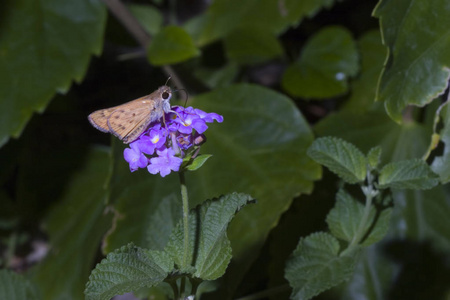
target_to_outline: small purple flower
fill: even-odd
[[[202,134],[209,127],[205,124],[216,121],[223,122],[223,117],[215,113],[207,113],[201,110],[190,107],[185,108],[177,106],[171,108],[177,113],[169,113],[165,115],[166,124],[162,125],[159,121],[151,124],[147,131],[143,134],[135,141],[130,144],[130,148],[124,150],[124,158],[129,163],[131,172],[135,171],[139,168],[147,167],[147,170],[152,174],[160,173],[163,178],[172,171],[179,171],[184,156],[194,152],[198,153],[200,145],[206,141],[206,137]]]
[[[167,175],[172,171],[178,171],[180,167],[183,160],[180,158],[175,156],[175,151],[169,148],[168,150],[167,148],[161,151],[157,150],[158,157],[150,158],[150,164],[147,168],[151,174],[155,174],[160,173],[161,177],[165,177]]]
[[[166,133],[167,129],[161,128],[161,124],[157,124],[150,128],[150,129],[147,134],[142,135],[139,140],[139,149],[144,153],[150,155],[154,154],[155,150],[160,148],[165,144],[166,140]]]
[[[207,113],[199,109],[194,109],[195,113],[202,119],[206,122],[211,123],[215,120],[220,123],[224,122],[223,121],[223,116],[219,115],[215,113]]]
[[[202,133],[206,131],[208,127],[205,122],[213,122],[214,119],[206,113],[200,110],[196,110],[191,107],[189,107],[183,110],[181,109],[176,110],[180,117],[174,121],[178,126],[178,131],[182,133],[190,134],[193,128],[199,133]],[[207,118],[203,120],[202,116],[206,116]],[[220,117],[222,117],[218,115],[214,114]],[[223,117],[222,120],[223,122]]]
[[[145,168],[148,164],[148,159],[140,150],[138,146],[139,142],[140,141],[136,141],[129,144],[131,148],[126,148],[124,151],[124,159],[129,163],[130,171],[133,172],[137,170],[139,168]]]
[[[180,134],[176,137],[177,143],[181,149],[185,150],[189,149],[192,145],[193,137],[191,134]]]

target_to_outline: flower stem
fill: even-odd
[[[189,230],[188,225],[189,227],[188,219],[189,209],[188,198],[188,194],[186,185],[185,181],[184,172],[180,170],[179,174],[181,190],[181,194],[183,206],[183,219],[184,237],[183,256],[182,267],[187,267],[188,265],[188,261],[187,263],[188,258],[189,246]]]
[[[170,281],[166,281],[171,287],[173,291],[174,297],[173,299],[179,299],[179,296],[178,287],[176,283],[176,280],[168,280]]]
[[[185,299],[185,290],[186,278],[184,275],[181,279],[180,286],[180,292],[179,299]],[[177,299],[179,298],[174,298]]]
[[[352,249],[355,245],[359,244],[366,233],[366,227],[368,220],[369,222],[369,217],[372,205],[372,201],[374,197],[379,193],[374,187],[373,182],[373,175],[368,170],[367,177],[367,186],[363,187],[363,192],[366,198],[365,206],[362,217],[359,224],[358,229],[351,242],[347,249]]]

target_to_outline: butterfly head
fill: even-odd
[[[168,113],[171,109],[170,108],[170,100],[172,96],[172,93],[171,88],[165,85],[159,88],[159,93],[162,100],[162,107],[164,111],[164,112]]]

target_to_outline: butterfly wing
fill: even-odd
[[[88,117],[89,122],[97,129],[103,132],[110,132],[109,128],[107,124],[108,117],[115,111],[117,107],[113,107],[106,109],[98,110],[90,114]]]
[[[126,144],[130,143],[138,138],[147,128],[150,123],[163,117],[165,111],[170,111],[170,106],[169,101],[171,94],[170,88],[163,86],[153,93],[121,105],[114,107],[96,111],[89,115],[88,119],[93,126],[99,130],[104,132],[108,132],[116,136]],[[169,108],[166,107],[166,101],[168,106]]]
[[[110,133],[116,136],[125,143],[128,144],[136,139],[145,131],[148,126],[155,118],[152,118],[152,113],[155,109],[155,102],[149,96],[145,96],[124,104],[110,108],[99,110],[92,113],[88,116],[90,123],[96,128],[101,131]]]
[[[107,124],[109,129],[109,132],[116,136],[125,143],[127,144],[135,140],[145,131],[152,120],[151,115],[152,108],[150,103],[139,103],[131,107],[119,107],[111,113],[107,120]]]

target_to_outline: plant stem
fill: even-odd
[[[138,42],[145,50],[151,41],[151,37],[143,28],[136,19],[122,2],[118,0],[103,0],[111,12],[124,26]],[[163,71],[168,77],[170,76],[175,85],[179,89],[184,89],[184,85],[179,77],[172,67],[168,65],[164,65],[166,66],[162,66]]]
[[[194,278],[188,278],[190,279],[191,287],[191,295],[195,295],[194,296],[198,293],[197,292],[198,287],[202,281],[193,279]]]
[[[180,286],[180,290],[179,299],[184,299],[185,297],[185,290],[186,278],[184,275],[181,279]]]
[[[373,197],[377,194],[377,190],[374,189],[372,175],[369,170],[367,173],[367,186],[363,187],[363,192],[366,197],[366,201],[364,211],[358,227],[358,229],[347,249],[347,250],[351,249],[356,245],[361,242],[361,240],[366,233],[365,231],[367,223],[369,220],[370,211],[372,204]]]
[[[188,266],[188,262],[189,242],[189,227],[188,216],[189,212],[188,195],[187,189],[185,181],[184,172],[180,170],[179,174],[181,190],[181,194],[183,207],[183,219],[184,237],[183,256],[182,267],[184,268]]]
[[[179,295],[178,288],[177,284],[175,280],[169,280],[171,281],[167,281],[167,282],[171,287],[173,291],[174,297],[174,299],[179,299]]]

